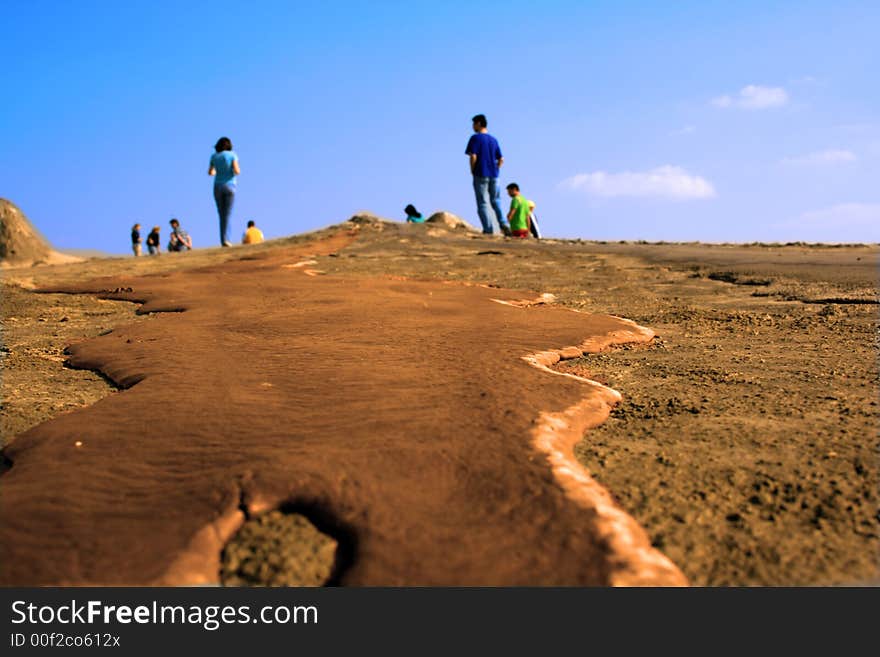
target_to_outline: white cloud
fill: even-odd
[[[724,108],[736,107],[741,109],[754,110],[765,109],[782,106],[788,104],[789,96],[785,89],[781,87],[766,87],[754,85],[749,85],[741,89],[735,96],[725,95],[711,99],[711,104],[717,107]]]
[[[839,149],[828,149],[830,150],[818,151],[803,156],[783,158],[782,163],[788,165],[826,165],[848,163],[856,161],[858,158],[852,151]]]
[[[704,178],[690,174],[681,167],[665,165],[643,172],[631,172],[609,173],[602,171],[578,174],[560,182],[561,187],[585,192],[589,195],[601,197],[653,197],[677,200],[706,199],[715,197],[716,193],[712,184]]]
[[[852,123],[840,124],[833,126],[833,129],[844,132],[859,135],[868,135],[880,133],[880,124],[864,122],[860,123]]]
[[[687,125],[671,132],[670,135],[675,136],[680,136],[692,134],[696,132],[696,127],[692,125]]]
[[[802,225],[839,227],[846,227],[877,226],[880,222],[880,203],[843,203],[830,207],[806,212],[801,215],[798,223]]]
[[[825,79],[810,75],[805,75],[800,77],[794,78],[789,81],[790,84],[799,85],[811,85],[815,86],[822,85],[826,83],[826,79]]]

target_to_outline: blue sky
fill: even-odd
[[[484,112],[505,153],[501,184],[513,181],[536,203],[543,230],[548,236],[647,240],[880,242],[880,88],[878,84],[880,2],[561,2],[345,2],[319,7],[297,2],[143,2],[59,2],[3,0],[4,37],[0,44],[4,101],[0,106],[0,195],[15,202],[57,247],[127,252],[129,227],[137,220],[146,228],[178,216],[200,246],[216,246],[219,238],[207,162],[218,136],[230,136],[243,168],[231,225],[238,236],[251,218],[272,238],[340,222],[361,209],[397,219],[408,202],[427,213],[444,208],[479,226],[464,149],[471,131],[470,116]]]

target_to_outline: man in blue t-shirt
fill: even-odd
[[[468,142],[465,154],[469,156],[478,213],[484,234],[493,234],[493,225],[490,215],[490,206],[494,213],[501,229],[506,235],[510,235],[510,228],[505,219],[500,204],[500,191],[498,185],[499,169],[504,162],[498,141],[488,133],[486,115],[479,114],[472,118],[474,133]]]

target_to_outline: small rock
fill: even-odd
[[[447,228],[475,231],[476,229],[464,220],[453,214],[445,211],[441,211],[431,215],[426,221],[426,223],[443,226]]]

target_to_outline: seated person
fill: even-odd
[[[187,251],[192,249],[192,241],[188,233],[181,228],[178,220],[174,218],[169,221],[172,229],[169,239],[168,248],[168,252],[178,252]]]
[[[253,220],[249,220],[247,224],[247,229],[243,235],[242,244],[256,244],[264,241],[264,237],[262,231],[255,226],[255,222]]]
[[[406,214],[406,219],[407,223],[421,223],[425,222],[425,218],[416,209],[412,204],[408,204],[404,210]]]
[[[512,183],[506,186],[508,193],[511,198],[511,203],[507,218],[510,225],[512,237],[527,238],[530,233],[530,211],[527,199],[522,196],[518,184]]]

